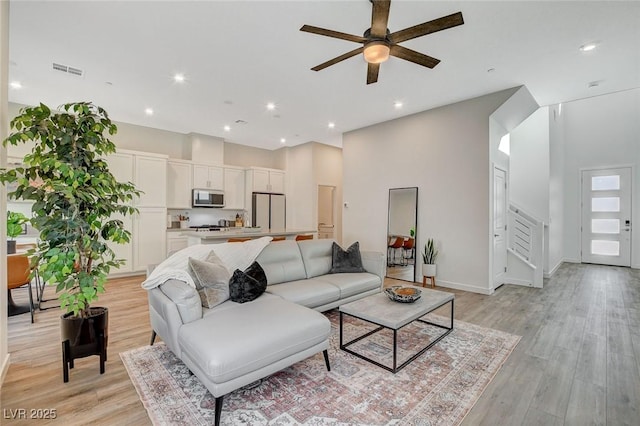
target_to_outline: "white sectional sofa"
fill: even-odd
[[[229,300],[210,309],[203,308],[197,290],[183,281],[170,280],[148,292],[152,332],[151,345],[158,334],[167,345],[201,381],[216,399],[216,414],[215,425],[219,424],[224,395],[232,391],[276,372],[317,353],[323,352],[326,365],[330,369],[327,349],[331,326],[328,319],[319,313],[382,290],[385,267],[383,253],[361,252],[362,263],[366,272],[329,274],[332,264],[332,240],[312,240],[298,241],[286,240],[271,243],[262,251],[256,260],[264,270],[268,281],[267,291],[255,300],[241,304]]]

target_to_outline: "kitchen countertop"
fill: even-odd
[[[317,230],[313,229],[263,229],[259,231],[247,231],[230,228],[228,230],[218,231],[204,231],[182,230],[181,236],[184,236],[194,238],[198,238],[204,241],[240,237],[249,237],[254,238],[268,236],[292,236],[302,234],[317,233]]]

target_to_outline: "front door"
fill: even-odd
[[[504,279],[507,263],[506,236],[506,206],[507,198],[506,187],[506,171],[496,167],[494,169],[494,188],[493,223],[492,229],[493,241],[493,270],[494,280],[493,278],[494,289],[504,283]]]
[[[582,172],[582,233],[581,262],[590,263],[630,267],[631,251],[631,168],[623,168],[592,170],[586,170]]]

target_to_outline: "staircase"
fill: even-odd
[[[513,204],[509,204],[507,231],[508,235],[507,258],[508,271],[506,282],[538,288],[543,288],[544,248],[544,223],[538,219],[528,214]]]

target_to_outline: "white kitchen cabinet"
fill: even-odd
[[[167,232],[167,251],[166,255],[167,257],[172,254],[187,247],[188,245],[188,237],[182,236],[180,232]]]
[[[246,171],[247,185],[251,193],[252,192],[257,192],[276,193],[285,194],[285,172],[280,170],[253,168]]]
[[[161,263],[166,257],[166,208],[158,208],[139,208],[139,213],[134,217],[133,224],[133,267],[134,271],[146,271],[148,265]]]
[[[140,196],[136,204],[137,207],[167,207],[167,189],[166,185],[167,177],[167,158],[138,155],[134,156],[135,165],[134,169],[135,173],[135,178],[134,182],[139,190],[143,192]]]
[[[228,168],[224,167],[224,181],[225,203],[225,209],[231,209],[242,210],[245,206],[245,174],[244,169],[238,168]]]
[[[117,259],[121,259],[125,261],[125,264],[116,269],[111,269],[110,274],[116,274],[129,273],[133,271],[133,250],[132,239],[130,242],[125,244],[120,244],[112,242],[108,243],[109,247],[113,250]],[[132,233],[133,223],[133,216],[124,216],[117,214],[112,217],[122,221],[126,230]]]
[[[195,164],[193,167],[193,187],[199,189],[205,189],[224,190],[224,171],[223,167],[217,166],[201,165]]]
[[[116,153],[108,155],[107,160],[109,170],[118,181],[123,183],[128,182],[134,182],[134,176],[133,170],[134,164],[134,156],[130,154]]]
[[[193,177],[193,167],[190,162],[171,160],[167,162],[167,208],[174,209],[191,209],[192,190],[194,187],[192,183]]]

